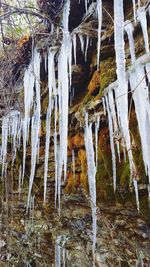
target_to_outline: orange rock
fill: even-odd
[[[80,183],[87,192],[88,189],[88,185],[87,170],[87,162],[86,155],[86,151],[82,149],[81,148],[78,152],[78,157],[81,163],[81,171],[82,171],[80,175]]]
[[[70,172],[72,171],[68,172],[67,177],[67,184],[65,188],[65,192],[69,194],[74,193],[76,192],[77,188],[79,185],[79,174],[76,174],[74,178],[74,176],[72,172]]]
[[[91,80],[88,86],[88,91],[92,94],[96,89],[100,88],[100,71],[98,70],[96,70],[93,75]]]
[[[84,139],[83,135],[79,134],[75,135],[73,140],[74,144],[77,148],[83,147],[84,145]]]
[[[25,36],[21,38],[18,42],[18,44],[21,48],[22,46],[22,45],[28,41],[29,41],[30,37],[30,35],[25,35]]]
[[[68,145],[70,149],[80,148],[84,146],[84,138],[82,134],[80,133],[77,134],[69,139],[68,140]]]

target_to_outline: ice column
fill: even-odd
[[[28,136],[30,119],[30,112],[33,106],[34,85],[35,81],[34,70],[34,65],[33,60],[32,60],[28,67],[29,68],[25,71],[24,80],[24,102],[25,112],[24,119],[22,122],[23,143],[23,163],[22,178],[22,182],[23,182],[25,170],[26,149],[26,148],[28,140]]]
[[[128,117],[128,88],[126,79],[125,66],[125,61],[124,40],[124,23],[123,4],[123,0],[115,0],[114,3],[114,24],[115,46],[116,57],[117,71],[116,69],[117,74],[118,86],[115,91],[116,97],[117,106],[117,110],[119,125],[123,135],[123,137],[125,140],[126,148],[128,152],[129,162],[130,164],[131,176],[133,175],[135,167],[134,166],[132,153],[131,149],[131,145],[129,132]]]
[[[64,170],[64,179],[66,179],[67,159],[67,150],[68,128],[68,120],[69,90],[69,86],[71,86],[71,57],[72,59],[71,50],[71,40],[68,28],[69,19],[70,7],[70,1],[68,0],[64,6],[63,19],[63,38],[59,56],[58,61],[58,85],[59,107],[59,130],[60,138],[59,155],[58,178],[59,182],[58,184],[59,214],[60,212],[60,193],[61,179],[62,173]]]
[[[146,12],[145,7],[140,7],[137,11],[139,22],[140,20],[141,27],[143,32],[145,47],[146,53],[149,53],[150,49],[149,51],[149,41],[148,37],[147,24]]]
[[[145,76],[144,66],[140,65],[137,65],[135,71],[130,73],[130,82],[131,88],[133,92],[133,99],[134,101],[136,114],[139,127],[139,129],[141,140],[143,159],[145,167],[146,174],[148,175],[149,179],[149,186],[150,184],[150,140],[149,136],[150,130],[150,112],[149,95],[148,88],[146,84],[146,80],[142,78]],[[150,189],[149,191],[149,198],[150,196]]]
[[[101,40],[101,36],[102,20],[102,0],[97,0],[97,6],[98,22],[98,36],[97,51],[97,66],[99,67],[100,60],[100,56]]]
[[[94,155],[93,141],[92,132],[92,124],[89,124],[88,126],[88,115],[86,112],[85,117],[85,130],[84,137],[86,152],[87,159],[88,175],[89,190],[90,194],[91,202],[92,215],[93,225],[93,266],[95,266],[95,254],[96,242],[97,224],[96,205],[96,169]]]
[[[113,113],[111,108],[112,108],[110,100],[110,97],[108,102],[108,98],[107,96],[105,97],[106,101],[106,106],[108,115],[109,129],[110,138],[110,142],[112,157],[112,162],[113,176],[114,192],[116,191],[116,160],[115,151],[114,142],[113,133],[114,135],[113,128],[113,119],[112,115]]]
[[[135,56],[135,47],[134,43],[133,34],[134,29],[132,23],[130,21],[126,21],[125,24],[125,30],[127,33],[129,42],[130,52],[132,64],[134,63],[136,59]]]
[[[29,187],[27,203],[27,211],[29,207],[29,206],[32,188],[35,173],[36,163],[36,159],[38,154],[39,142],[40,124],[41,105],[40,104],[40,63],[41,59],[40,58],[40,54],[35,49],[34,58],[34,68],[35,84],[35,88],[36,94],[34,106],[34,114],[32,118],[31,127],[31,169],[30,177],[29,182]]]

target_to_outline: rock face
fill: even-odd
[[[46,201],[43,205],[45,145],[46,121],[46,112],[48,104],[48,96],[47,73],[44,68],[44,59],[41,63],[41,82],[42,86],[41,107],[42,112],[41,120],[39,160],[37,164],[28,214],[26,208],[31,163],[31,146],[30,141],[27,147],[26,166],[24,184],[22,188],[18,190],[19,176],[19,168],[22,163],[23,147],[18,152],[13,168],[11,166],[11,140],[9,140],[9,149],[7,176],[0,183],[0,190],[2,194],[0,205],[1,212],[0,219],[1,230],[0,243],[0,266],[47,266],[88,267],[93,265],[92,250],[92,220],[90,204],[87,169],[87,161],[84,140],[84,112],[87,111],[89,115],[89,121],[92,122],[93,139],[95,143],[95,126],[96,118],[100,115],[100,125],[98,133],[98,162],[96,178],[97,202],[97,242],[95,257],[96,266],[132,266],[150,266],[150,213],[147,189],[148,178],[145,173],[142,157],[140,136],[134,106],[130,101],[130,130],[132,138],[132,150],[137,169],[140,203],[140,212],[137,211],[134,189],[130,177],[129,161],[124,161],[124,146],[120,150],[120,160],[117,156],[117,189],[115,195],[113,187],[112,160],[107,114],[104,108],[102,99],[106,92],[109,85],[116,80],[116,69],[114,45],[113,18],[113,6],[112,1],[103,1],[103,20],[100,69],[97,69],[97,19],[91,17],[81,25],[82,18],[85,13],[85,1],[71,1],[70,21],[69,26],[71,32],[74,28],[79,35],[90,36],[91,43],[88,47],[86,57],[82,50],[82,43],[78,37],[76,51],[77,65],[73,55],[72,70],[72,89],[74,93],[71,97],[69,112],[67,179],[62,182],[61,203],[61,212],[60,216],[55,206],[55,175],[54,152],[54,120],[52,116],[52,131],[50,143],[50,152],[48,168],[47,195]],[[134,34],[137,58],[144,53],[143,37],[140,26],[136,22]],[[36,39],[38,48],[44,58],[45,49],[51,42],[59,46],[59,42],[54,37],[56,33],[51,36],[42,40]],[[47,6],[50,2],[57,10],[62,8],[62,1],[44,1],[38,1],[42,12],[47,12]],[[131,19],[133,15],[132,1],[124,1],[125,19]],[[128,39],[125,36],[127,67],[131,65]],[[116,141],[121,139],[121,133],[115,133]],[[55,23],[61,23],[57,16]],[[62,37],[58,29],[58,39]],[[149,27],[150,19],[147,13]],[[129,93],[129,100],[133,99]],[[50,17],[54,19],[54,13]],[[93,2],[89,1],[88,6]],[[147,31],[150,33],[150,26]]]

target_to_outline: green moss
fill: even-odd
[[[140,215],[146,222],[150,227],[150,211],[148,197],[146,193],[146,192],[140,196]]]
[[[130,181],[130,169],[129,162],[125,162],[122,170],[122,174],[120,176],[120,185],[124,190],[129,187]]]
[[[107,144],[109,136],[99,145],[99,159],[98,163],[96,181],[97,179],[97,199],[100,201],[110,202],[110,203],[114,202],[115,199],[113,187],[112,168],[112,159],[110,151],[106,149],[106,143],[108,148],[108,144]],[[105,136],[107,136],[107,133],[105,133]]]
[[[104,89],[110,84],[114,81],[116,80],[116,68],[115,59],[110,57],[106,60],[102,61],[100,65],[100,96],[104,95],[103,94]]]
[[[108,170],[105,167],[103,159],[101,162],[100,160],[97,169],[96,181],[97,187],[97,200],[100,201],[102,200],[103,201],[111,203],[115,201],[114,192],[113,188],[112,179],[108,174]]]
[[[128,262],[124,261],[121,261],[121,267],[129,267],[129,266]]]

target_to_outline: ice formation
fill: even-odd
[[[101,36],[102,20],[102,0],[97,0],[97,6],[98,22],[98,36],[97,51],[97,66],[99,67],[100,60],[100,56],[101,40]]]
[[[72,38],[73,46],[74,56],[74,60],[75,66],[77,64],[76,51],[77,41],[77,37],[75,33],[74,33]]]
[[[133,72],[130,73],[130,83],[133,94],[133,98],[135,106],[135,108],[141,139],[142,150],[145,169],[145,171],[149,178],[149,185],[150,183],[150,141],[149,137],[150,127],[150,115],[149,100],[149,96],[148,87],[146,83],[146,80],[142,78],[145,77],[145,73],[144,66],[140,64],[138,64]],[[150,191],[149,193],[149,198],[150,196]]]
[[[139,199],[138,186],[137,181],[134,177],[133,182],[135,192],[136,202],[137,209],[139,212],[140,208]]]
[[[55,249],[55,267],[61,267],[61,245],[60,247],[61,236],[58,236],[56,240]]]
[[[128,89],[125,70],[125,64],[124,33],[124,23],[123,4],[123,0],[118,0],[114,1],[114,23],[115,43],[116,59],[117,71],[116,69],[117,76],[118,86],[115,91],[115,96],[117,108],[117,113],[118,117],[119,127],[125,140],[125,143],[128,154],[130,166],[131,176],[134,174],[135,168],[133,160],[129,130],[128,113]]]
[[[73,149],[72,152],[72,164],[73,176],[74,182],[75,180],[75,153]]]
[[[134,20],[135,22],[136,20],[136,4],[135,0],[132,0],[133,6]]]
[[[38,150],[39,146],[39,142],[40,126],[41,126],[40,119],[41,112],[40,95],[40,64],[41,60],[40,55],[37,50],[35,50],[34,57],[34,62],[33,60],[34,66],[35,85],[36,96],[35,98],[34,109],[34,113],[32,117],[31,126],[31,160],[32,164],[31,165],[31,169],[29,181],[29,187],[27,203],[27,210],[29,207],[30,199],[32,188],[35,172],[37,155],[39,151]]]
[[[112,162],[113,176],[114,192],[116,191],[116,163],[115,148],[114,144],[113,131],[113,122],[114,120],[113,115],[113,111],[110,99],[110,94],[112,93],[110,90],[108,97],[106,95],[106,104],[108,116],[109,128],[110,138],[110,142],[112,157]]]
[[[57,198],[58,182],[58,149],[57,134],[57,117],[58,105],[57,100],[57,96],[56,94],[54,103],[55,105],[55,117],[54,128],[55,126],[54,131],[54,150],[55,166],[55,208],[57,205]]]
[[[3,117],[2,124],[2,146],[1,150],[2,158],[2,179],[5,171],[5,165],[7,157],[7,147],[8,137],[9,131],[8,127],[9,127],[8,121],[8,117]]]
[[[127,33],[129,42],[130,52],[132,64],[134,63],[136,59],[135,56],[135,47],[134,43],[133,34],[134,29],[132,23],[130,21],[126,21],[125,24],[125,30]]]
[[[92,135],[92,123],[88,124],[88,115],[86,112],[85,117],[85,130],[84,137],[86,152],[87,160],[88,178],[89,188],[91,203],[92,214],[93,226],[93,266],[95,266],[95,254],[96,242],[97,224],[96,205],[96,168],[94,156],[93,138]]]
[[[71,65],[72,53],[71,55],[72,48],[71,43],[71,39],[68,28],[68,22],[70,10],[70,1],[68,0],[65,5],[64,7],[63,20],[63,38],[59,56],[58,61],[58,86],[59,108],[59,127],[60,143],[59,147],[58,178],[58,196],[59,214],[60,212],[60,196],[61,178],[63,171],[64,173],[64,179],[66,179],[67,163],[67,148],[68,126],[68,113],[69,91],[69,86],[71,83]]]
[[[18,111],[10,111],[12,112],[8,113],[6,117],[3,117],[2,122],[2,145],[1,149],[2,165],[2,177],[6,170],[5,166],[6,167],[7,166],[6,162],[7,158],[7,154],[8,138],[11,138],[12,146],[12,164],[14,164],[14,160],[15,162],[17,148],[19,148],[20,144],[20,133],[21,123],[20,112]]]
[[[146,12],[145,7],[142,7],[138,8],[137,12],[138,18],[140,22],[143,33],[145,46],[146,53],[149,53],[150,49],[149,51],[149,41],[147,27],[147,23]]]
[[[98,139],[99,141],[98,135],[100,124],[100,117],[99,115],[96,119],[95,126],[95,156],[96,168],[97,170],[98,162]]]
[[[49,154],[50,138],[51,122],[51,115],[52,109],[51,102],[48,107],[46,121],[46,138],[45,153],[45,158],[44,173],[44,202],[46,201],[46,197],[47,185],[47,178],[48,166]]]
[[[22,122],[23,141],[23,165],[22,178],[22,182],[23,182],[25,170],[26,149],[28,138],[30,119],[31,113],[30,113],[33,106],[34,87],[35,80],[34,71],[34,65],[33,60],[32,60],[28,68],[25,72],[24,79],[24,102],[25,112],[24,119]]]

